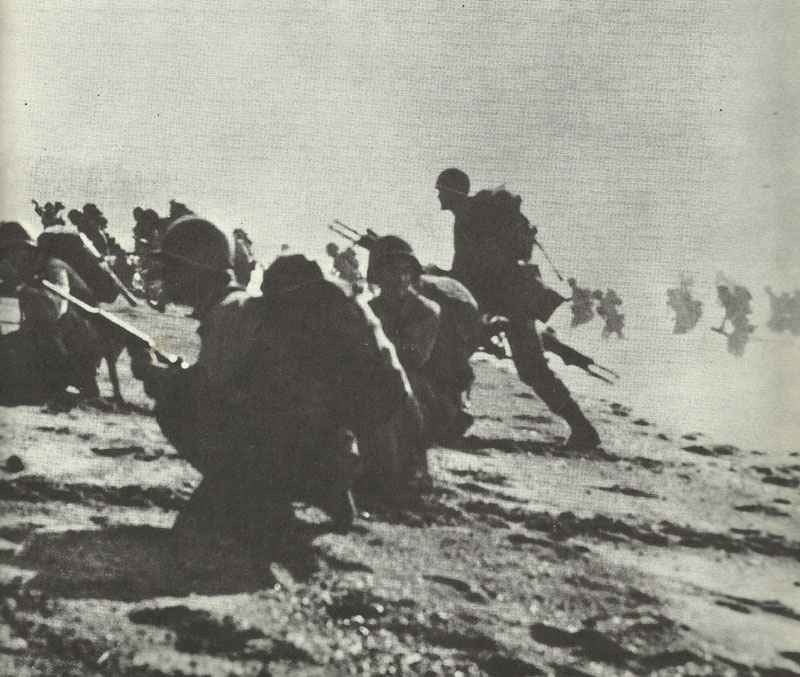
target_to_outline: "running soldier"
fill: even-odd
[[[465,285],[474,295],[484,313],[509,318],[507,337],[520,378],[529,385],[550,410],[564,419],[572,431],[566,445],[575,449],[594,449],[600,445],[599,435],[570,394],[566,387],[551,370],[544,355],[540,339],[535,329],[534,320],[549,317],[562,298],[543,287],[532,266],[519,264],[530,259],[535,233],[519,210],[519,199],[505,199],[506,206],[502,220],[488,216],[495,209],[487,190],[470,197],[470,178],[462,171],[451,167],[440,174],[436,183],[441,210],[453,212],[454,257],[450,274]]]
[[[608,288],[604,296],[601,290],[596,290],[593,295],[598,300],[597,313],[606,322],[600,334],[603,339],[608,339],[612,334],[616,334],[619,339],[625,338],[623,334],[625,322],[625,315],[619,312],[618,306],[622,306],[622,300],[613,289]]]
[[[59,200],[54,203],[48,202],[42,207],[36,200],[32,200],[35,212],[40,218],[43,227],[46,228],[59,225],[66,225],[60,213],[65,207]]]
[[[358,286],[360,288],[363,283],[364,279],[360,269],[359,262],[355,250],[350,246],[341,251],[336,243],[330,242],[326,247],[326,253],[333,259],[333,270],[338,277],[350,284]]]
[[[572,299],[571,311],[572,315],[571,324],[572,328],[591,321],[595,315],[593,307],[594,301],[590,288],[582,288],[577,285],[576,278],[570,276],[568,283],[572,291]]]

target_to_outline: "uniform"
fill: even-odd
[[[59,259],[37,253],[30,268],[22,273],[23,283],[18,290],[21,321],[20,332],[30,338],[35,345],[41,368],[39,376],[47,393],[55,396],[69,386],[77,387],[85,397],[95,397],[100,395],[96,379],[96,370],[104,354],[104,337],[99,326],[70,306],[68,302],[40,287],[36,281],[40,279],[46,280],[62,288],[78,298],[92,304],[97,303],[94,294],[80,276],[67,264]]]
[[[475,197],[469,197],[469,179],[462,171],[451,168],[441,173],[436,185],[442,209],[453,211],[455,218],[453,229],[454,255],[451,274],[474,294],[483,312],[508,317],[507,337],[519,376],[552,411],[565,419],[573,432],[568,444],[584,447],[596,447],[599,443],[598,435],[571,396],[565,385],[556,377],[545,359],[541,341],[535,330],[534,319],[545,321],[563,299],[553,291],[545,288],[538,279],[536,267],[519,263],[528,245],[522,237],[525,228],[509,228],[507,233],[521,235],[508,240],[508,247],[501,247],[499,235],[494,237],[486,218],[486,214]],[[495,224],[500,228],[505,224]]]
[[[165,434],[183,456],[204,475],[187,514],[229,529],[260,530],[267,524],[288,520],[292,500],[308,499],[337,516],[353,478],[352,435],[362,435],[387,420],[406,399],[410,387],[377,321],[335,285],[324,280],[256,298],[239,288],[228,288],[195,311],[200,320],[201,349],[197,361],[188,369],[163,370],[154,366],[137,372],[149,394],[156,399],[156,416]]]

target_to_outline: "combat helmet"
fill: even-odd
[[[187,214],[174,220],[168,227],[158,249],[152,253],[154,257],[171,260],[193,268],[211,272],[226,273],[232,266],[232,248],[228,238],[224,232],[212,223],[194,214]]]
[[[22,245],[32,247],[36,247],[36,243],[24,227],[17,222],[10,221],[0,223],[0,252]]]
[[[435,185],[436,189],[444,190],[465,195],[469,195],[470,185],[470,181],[468,175],[460,169],[454,168],[449,168],[442,171],[438,177]]]
[[[421,275],[423,271],[421,264],[416,257],[410,244],[401,238],[393,235],[378,237],[370,246],[370,250],[367,274],[367,282],[376,283],[377,279],[377,272],[381,266],[395,260],[403,260],[410,263],[416,275]]]

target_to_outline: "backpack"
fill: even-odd
[[[497,189],[480,191],[470,199],[469,236],[488,256],[500,263],[515,263],[519,261],[527,261],[531,258],[536,233],[536,229],[520,210],[522,199],[519,195],[514,195],[502,187]]]
[[[117,298],[119,291],[114,279],[103,266],[102,258],[87,237],[72,226],[58,226],[45,229],[37,238],[37,245],[40,251],[49,256],[60,259],[70,266],[88,286],[99,302],[111,303]]]

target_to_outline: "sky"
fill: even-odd
[[[613,287],[642,308],[685,270],[710,286],[718,269],[748,285],[800,286],[800,93],[790,74],[800,72],[800,4],[774,1],[574,2],[259,2],[43,1],[35,3],[0,1],[2,45],[0,120],[0,218],[35,223],[29,199],[63,201],[68,209],[95,201],[105,212],[118,239],[129,243],[133,206],[152,207],[163,214],[174,197],[226,228],[244,227],[255,241],[257,254],[268,263],[285,241],[295,250],[322,257],[331,218],[408,237],[423,260],[447,265],[451,255],[451,215],[439,211],[433,186],[437,173],[450,165],[466,170],[476,189],[504,184],[523,196],[523,212],[540,227],[541,240],[561,270],[590,286]]]
[[[447,266],[452,255],[451,214],[440,211],[433,185],[440,170],[455,165],[470,174],[474,190],[503,184],[523,197],[523,211],[539,228],[539,238],[564,276],[575,275],[582,286],[616,289],[623,299],[629,339],[603,343],[594,324],[568,334],[569,341],[624,373],[625,401],[688,428],[715,428],[749,444],[764,439],[789,447],[800,437],[800,363],[797,343],[760,333],[741,361],[724,352],[723,338],[706,330],[721,319],[714,286],[717,270],[754,291],[754,322],[763,326],[769,309],[762,287],[800,288],[800,87],[800,2],[773,0],[639,0],[461,2],[258,1],[0,0],[0,156],[0,219],[35,224],[30,200],[63,201],[69,210],[94,201],[109,217],[111,233],[129,247],[134,206],[152,207],[163,215],[174,197],[226,229],[246,228],[263,263],[269,263],[283,244],[324,261],[331,219],[407,237],[423,262]],[[695,294],[706,303],[702,331],[674,338],[665,292],[685,271],[695,278]],[[562,376],[576,389],[605,387],[570,370]],[[545,261],[537,255],[547,282],[566,293]],[[560,331],[569,323],[565,309],[554,320]]]

